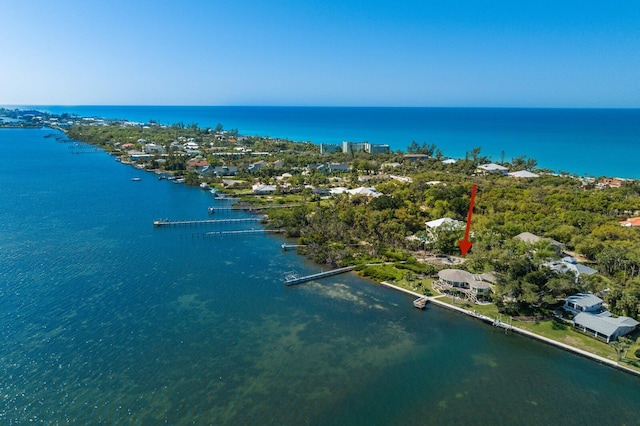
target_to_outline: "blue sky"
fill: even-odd
[[[0,0],[0,105],[316,105],[339,106],[495,106],[530,107],[640,107],[640,1],[546,1],[470,1],[248,0],[170,1],[154,0],[98,1],[84,0],[20,1]]]

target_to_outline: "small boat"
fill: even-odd
[[[139,181],[142,179],[139,177],[134,177],[130,179],[133,181]]]
[[[215,210],[214,207],[208,207],[208,213],[210,214],[214,214]]]

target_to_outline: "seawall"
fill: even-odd
[[[494,324],[494,319],[456,306],[451,305],[441,301],[436,297],[428,297],[429,302],[441,307],[473,317],[488,323],[496,325],[524,336],[529,337],[559,348],[593,360],[600,363],[634,375],[640,377],[640,372],[622,365],[617,362],[566,344],[548,338],[517,327],[502,323],[498,324]],[[425,295],[402,288],[386,282],[381,282],[380,285],[418,297],[422,297]]]

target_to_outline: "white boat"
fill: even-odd
[[[130,179],[133,181],[139,181],[142,179],[139,177],[134,177]]]

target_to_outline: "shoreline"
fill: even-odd
[[[438,296],[426,296],[429,302],[437,306],[472,317],[494,326],[498,326],[508,331],[513,331],[523,336],[528,337],[583,357],[630,374],[640,377],[640,372],[625,366],[617,362],[586,351],[554,340],[511,325],[500,322],[496,324],[495,320],[491,318],[466,309],[460,308],[438,300]],[[379,283],[382,286],[417,297],[425,297],[425,295],[394,285],[384,281]]]
[[[597,362],[640,377],[640,372],[620,364],[620,363],[600,356],[592,353],[554,340],[514,326],[500,322],[488,317],[469,310],[448,304],[437,299],[441,296],[428,296],[427,300],[441,307],[467,315],[482,320],[482,321],[507,330],[512,330],[521,335],[526,336],[551,345],[569,352],[588,358]],[[405,289],[383,281],[380,285],[406,293],[416,297],[424,297],[424,295]],[[45,126],[44,127],[60,131],[68,137],[67,133],[62,129]]]

